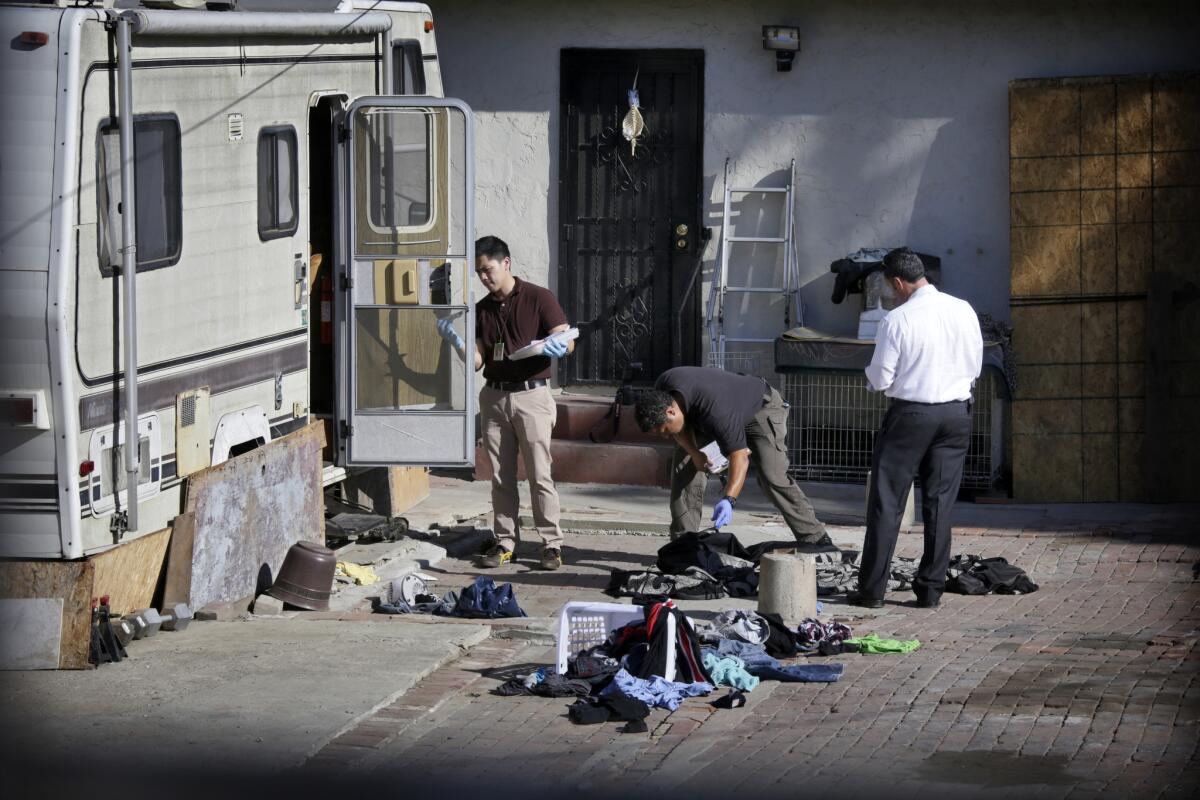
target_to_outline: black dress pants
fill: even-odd
[[[951,547],[950,515],[960,484],[971,431],[969,405],[966,401],[934,404],[893,401],[885,415],[873,453],[873,479],[868,501],[867,526],[858,589],[867,598],[880,599],[884,596],[908,490],[915,478],[919,479],[922,492],[922,511],[924,526],[924,551],[914,582],[914,590],[919,599],[930,600],[940,597],[944,588]]]

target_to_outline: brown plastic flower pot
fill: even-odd
[[[317,543],[302,541],[290,546],[276,579],[266,593],[288,604],[311,611],[324,611],[328,609],[336,564],[336,557],[333,551]]]

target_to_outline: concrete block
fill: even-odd
[[[778,613],[787,627],[794,628],[805,619],[815,617],[817,600],[816,585],[816,566],[813,557],[786,551],[774,551],[763,556],[760,563],[758,610],[763,613]]]
[[[283,601],[269,595],[263,594],[256,597],[251,609],[253,614],[257,616],[274,616],[283,613]]]
[[[0,670],[58,669],[60,660],[62,639],[64,602],[62,598],[23,598],[19,599],[0,599]]]

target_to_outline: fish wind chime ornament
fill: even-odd
[[[636,87],[637,73],[635,73],[633,88],[627,91],[629,109],[622,121],[622,133],[624,137],[631,145],[631,156],[636,156],[637,139],[645,132],[645,123],[640,110],[640,100]]]

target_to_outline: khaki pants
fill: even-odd
[[[507,392],[485,386],[479,395],[483,441],[492,471],[492,491],[494,534],[498,543],[510,552],[515,550],[518,538],[519,494],[517,475],[518,454],[522,455],[529,484],[535,525],[545,548],[561,548],[563,538],[559,524],[560,504],[552,476],[550,445],[557,407],[547,386],[519,392]]]
[[[781,513],[796,539],[802,542],[815,542],[827,533],[824,526],[817,518],[810,502],[788,475],[786,440],[788,410],[777,391],[771,388],[764,405],[746,426],[745,433],[751,462],[761,489]],[[673,458],[670,507],[672,518],[670,531],[673,536],[688,531],[698,531],[710,526],[702,523],[703,502],[708,475],[697,471],[686,451],[677,447]]]

